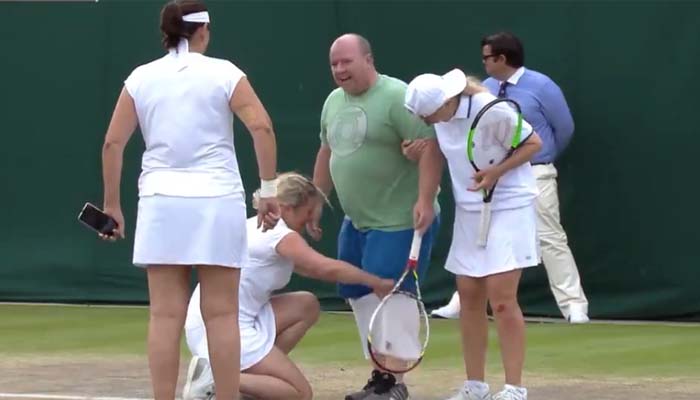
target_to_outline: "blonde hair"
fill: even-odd
[[[276,180],[277,188],[277,198],[280,203],[295,208],[308,204],[309,201],[321,199],[326,203],[330,205],[329,200],[320,188],[313,184],[312,180],[296,172],[287,172],[279,175]],[[260,191],[258,188],[253,195],[252,205],[254,209],[258,208],[260,196]]]
[[[467,82],[466,87],[461,94],[470,96],[482,92],[488,92],[488,90],[481,82],[477,77],[473,76],[466,76]]]

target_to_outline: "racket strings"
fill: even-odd
[[[423,305],[418,297],[408,292],[396,292],[387,297],[377,309],[370,327],[368,338],[369,350],[373,360],[383,369],[392,372],[403,372],[415,368],[422,359],[427,345],[429,332],[427,314]],[[416,286],[416,292],[420,293],[420,289]]]

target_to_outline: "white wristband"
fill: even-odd
[[[269,198],[277,196],[277,183],[276,179],[272,180],[262,180],[261,178],[260,195],[261,198]]]

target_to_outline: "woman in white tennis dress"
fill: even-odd
[[[467,134],[475,116],[485,105],[496,98],[475,80],[468,80],[462,71],[456,69],[444,75],[424,74],[417,77],[408,85],[404,105],[428,124],[434,124],[440,148],[448,164],[456,208],[452,242],[444,268],[455,274],[462,306],[460,318],[467,380],[464,386],[451,400],[491,400],[488,385],[484,382],[486,349],[488,335],[487,300],[493,310],[498,332],[505,373],[505,387],[492,398],[498,400],[527,400],[527,390],[522,386],[521,378],[525,349],[525,329],[523,317],[517,299],[517,290],[522,268],[538,265],[539,256],[534,200],[537,192],[535,179],[529,161],[539,150],[541,141],[529,124],[523,122],[522,141],[511,157],[500,164],[476,173],[467,158]],[[480,214],[483,201],[481,188],[489,188],[498,181],[492,200],[492,214],[487,246],[477,246]],[[516,119],[518,114],[506,107],[508,118]]]
[[[247,261],[246,215],[245,198],[234,147],[232,126],[234,115],[238,115],[253,136],[264,190],[259,214],[265,221],[265,229],[274,226],[278,210],[274,189],[276,165],[276,149],[273,129],[268,115],[242,71],[229,61],[204,56],[210,37],[207,7],[198,0],[176,0],[165,5],[161,13],[161,27],[166,55],[135,69],[126,80],[116,105],[106,136],[103,151],[104,211],[116,220],[118,226],[109,239],[124,238],[125,227],[120,200],[120,182],[124,148],[138,125],[145,143],[139,186],[139,200],[134,245],[133,264],[147,268],[150,308],[148,342],[149,363],[155,399],[171,400],[175,398],[179,367],[179,346],[190,294],[191,267],[196,267],[202,290],[202,308],[209,334],[214,375],[222,398],[231,399],[237,398],[239,388],[238,287],[240,268]]]
[[[389,293],[394,282],[365,272],[347,263],[324,256],[309,246],[301,235],[307,223],[311,221],[315,210],[323,205],[325,198],[321,191],[307,178],[294,172],[279,175],[277,190],[282,217],[273,229],[266,232],[259,231],[253,218],[247,224],[249,261],[242,270],[239,295],[239,319],[241,342],[241,392],[258,400],[267,399],[305,400],[311,398],[312,393],[308,381],[286,354],[294,347],[318,318],[320,307],[315,295],[308,292],[297,292],[274,295],[275,291],[282,289],[289,283],[293,272],[309,277],[328,281],[367,285],[382,294]],[[198,286],[192,295],[186,321],[186,335],[188,347],[193,355],[183,396],[185,400],[204,399],[213,394],[214,390],[208,367],[208,348],[205,327],[201,318]]]

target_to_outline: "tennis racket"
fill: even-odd
[[[522,129],[522,114],[519,104],[512,99],[498,98],[485,105],[476,115],[469,130],[467,141],[467,154],[469,161],[476,172],[490,168],[499,164],[509,157],[520,144]],[[491,217],[491,202],[497,181],[492,187],[483,189],[483,204],[480,217],[477,245],[486,248]],[[513,119],[513,110],[518,115]]]
[[[367,340],[368,351],[373,361],[379,368],[392,373],[405,373],[415,368],[422,360],[429,341],[429,319],[422,301],[417,270],[419,253],[421,247],[422,235],[415,231],[406,268],[390,293],[382,299],[370,318]],[[409,287],[412,280],[415,285],[415,290]]]

